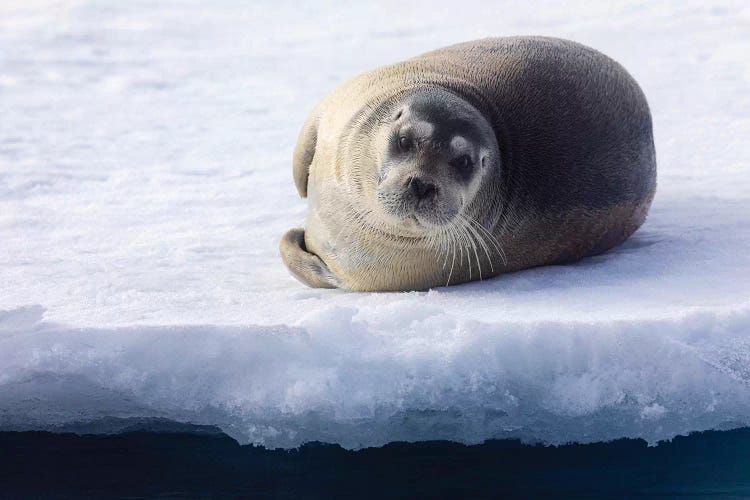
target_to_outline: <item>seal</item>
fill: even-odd
[[[294,180],[299,194],[310,201],[305,229],[290,229],[280,242],[281,257],[292,274],[306,285],[362,291],[416,290],[478,280],[534,266],[568,263],[607,251],[627,239],[644,222],[656,189],[656,165],[650,112],[643,92],[623,67],[600,52],[572,41],[543,37],[507,37],[460,43],[362,74],[340,85],[316,106],[303,126],[293,157]]]

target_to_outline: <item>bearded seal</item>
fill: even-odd
[[[340,85],[316,106],[303,126],[293,157],[293,176],[299,194],[310,201],[305,229],[291,229],[281,238],[280,251],[286,266],[297,279],[312,287],[333,287],[361,291],[417,290],[466,282],[534,266],[568,263],[606,251],[624,241],[644,222],[656,189],[656,165],[650,112],[642,89],[621,65],[597,51],[572,41],[543,37],[512,37],[477,40],[450,46],[362,74]]]

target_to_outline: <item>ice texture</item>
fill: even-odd
[[[0,430],[47,429],[107,430],[112,419],[155,418],[217,426],[240,441],[288,448],[316,439],[355,448],[400,440],[446,439],[469,443],[508,436],[549,443],[641,437],[653,442],[692,431],[750,425],[750,58],[750,10],[746,2],[558,3],[400,2],[185,2],[5,1],[0,4]],[[573,265],[543,267],[471,284],[422,292],[367,294],[305,288],[289,275],[278,256],[278,240],[287,228],[303,225],[307,202],[298,198],[291,176],[291,154],[300,127],[313,104],[339,82],[365,70],[467,39],[516,34],[560,35],[593,46],[622,63],[641,84],[652,108],[659,174],[657,195],[646,224],[622,247]]]

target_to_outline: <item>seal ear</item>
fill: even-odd
[[[314,288],[335,288],[339,286],[340,282],[333,274],[325,263],[318,256],[307,251],[304,239],[304,229],[298,228],[294,228],[286,232],[282,238],[280,244],[280,253],[285,264],[293,276],[304,284]]]
[[[306,198],[307,194],[307,186],[309,173],[309,169],[314,157],[316,148],[318,127],[318,114],[316,108],[306,121],[299,135],[293,156],[293,173],[295,184],[299,193],[302,198]]]

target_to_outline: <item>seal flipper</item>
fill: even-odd
[[[293,156],[293,175],[296,187],[301,197],[306,199],[307,195],[307,187],[310,165],[311,165],[315,154],[317,139],[319,114],[318,110],[319,106],[313,111],[306,121],[301,130],[295,148]]]
[[[280,241],[280,253],[285,264],[293,276],[303,283],[314,288],[338,288],[340,283],[320,257],[307,251],[304,238],[304,229],[294,228],[286,232]]]

